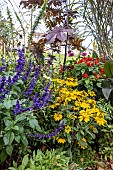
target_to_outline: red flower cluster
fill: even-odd
[[[85,57],[79,60],[77,64],[86,63],[87,66],[94,66],[96,63],[99,67],[100,63],[100,60],[97,58],[95,59],[89,56],[90,57]]]
[[[95,78],[97,79],[102,78],[102,76],[104,73],[104,68],[100,68],[100,74],[96,72],[94,72]],[[86,73],[85,73],[81,76],[84,78],[89,78],[89,75]]]
[[[81,76],[84,78],[89,78],[89,75],[86,73],[85,73]]]
[[[99,74],[96,72],[94,72],[95,77],[98,79],[98,78],[102,78],[102,76],[104,73],[104,68],[100,68],[100,74]]]
[[[96,72],[94,72],[95,78],[97,79],[102,78],[102,75],[101,75]]]
[[[104,68],[100,68],[101,75],[102,74],[106,73],[104,72]]]

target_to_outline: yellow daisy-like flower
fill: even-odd
[[[58,113],[55,113],[54,116],[55,121],[58,121],[62,119],[62,114]]]
[[[57,103],[55,103],[50,106],[52,109],[53,109],[61,104]]]
[[[67,78],[68,81],[73,81],[75,80],[71,77]]]
[[[100,118],[96,116],[95,119],[95,120],[97,123],[98,124],[101,126],[101,125],[104,126],[107,122],[104,118]]]
[[[88,90],[88,94],[93,97],[94,96],[96,96],[95,92],[93,91]]]
[[[65,132],[68,133],[71,131],[71,127],[67,125],[65,128]]]
[[[65,139],[61,138],[57,139],[57,142],[60,143],[64,144],[66,141]]]

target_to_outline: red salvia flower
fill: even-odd
[[[101,75],[102,74],[104,74],[104,68],[100,68]]]
[[[84,78],[89,78],[89,75],[86,73],[85,73],[81,76]]]

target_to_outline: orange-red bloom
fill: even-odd
[[[84,78],[89,78],[89,75],[86,73],[85,73],[81,76]]]

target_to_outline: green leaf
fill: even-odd
[[[13,105],[12,106],[12,101],[9,99],[10,100],[6,99],[5,99],[3,103],[3,105],[4,105],[6,109],[10,109]]]
[[[22,115],[17,115],[16,118],[16,120],[14,121],[18,122],[23,120],[26,119],[26,115],[24,114],[20,114]]]
[[[81,136],[78,132],[76,135],[78,142],[81,138]]]
[[[20,143],[21,136],[20,138],[19,134],[18,136],[15,136],[15,140],[19,143]]]
[[[7,168],[10,170],[18,170],[12,167]]]
[[[89,71],[93,71],[94,69],[94,67],[89,67],[88,69]]]
[[[29,159],[28,160],[28,155],[25,155],[22,161],[22,164],[25,168],[28,163]]]
[[[9,145],[11,145],[14,139],[14,133],[12,131],[9,136]]]
[[[38,132],[42,132],[41,128],[37,123],[36,128],[36,129]]]
[[[101,88],[102,83],[97,83],[97,87],[100,87]]]
[[[10,126],[12,123],[12,121],[8,119],[7,118],[6,116],[4,119],[4,122],[6,126]]]
[[[21,93],[21,90],[19,86],[18,88],[18,84],[14,83],[16,84],[14,84],[12,89],[14,90],[12,91],[16,91],[20,93]]]
[[[95,135],[95,134],[89,131],[86,132],[89,134],[94,140],[96,136]]]
[[[17,168],[17,164],[14,160],[13,162],[13,166],[16,168]]]
[[[21,140],[24,145],[27,146],[28,144],[28,142],[26,136],[21,136]]]
[[[84,147],[86,146],[86,142],[82,141],[84,140],[79,140],[80,144]]]
[[[3,140],[6,146],[7,144],[8,146],[9,140],[9,135],[6,134],[3,138]]]
[[[88,85],[90,82],[90,80],[88,79],[85,80],[86,85]]]
[[[18,170],[13,167],[9,167],[8,170]]]
[[[5,148],[1,151],[0,155],[0,159],[1,163],[5,161],[8,155],[7,154]]]
[[[33,170],[35,170],[35,165],[33,160],[31,158],[29,164],[30,164],[30,168]]]
[[[84,131],[82,130],[80,130],[80,132],[83,136],[84,135]]]
[[[39,122],[35,119],[30,119],[29,122],[30,126],[34,129],[38,123]]]
[[[3,138],[5,145],[11,145],[14,139],[14,133],[12,132],[8,132],[10,133],[6,133]]]
[[[12,105],[14,105],[15,107],[17,100],[12,100]]]
[[[23,85],[25,83],[21,80],[22,79],[18,80],[18,83]]]
[[[18,93],[14,91],[10,91],[10,95],[16,95],[17,97]]]
[[[83,70],[82,68],[81,73],[84,74],[86,70],[84,68]]]
[[[8,145],[6,148],[6,151],[8,155],[11,155],[13,151],[13,146],[12,145]]]
[[[104,66],[104,70],[107,77],[110,78],[113,76],[113,65],[112,61],[109,61],[109,60],[105,62]]]
[[[15,125],[12,129],[17,130],[15,131],[19,131],[19,127]]]
[[[69,143],[73,142],[72,141],[72,139],[70,135],[71,134],[67,134],[67,138]]]

